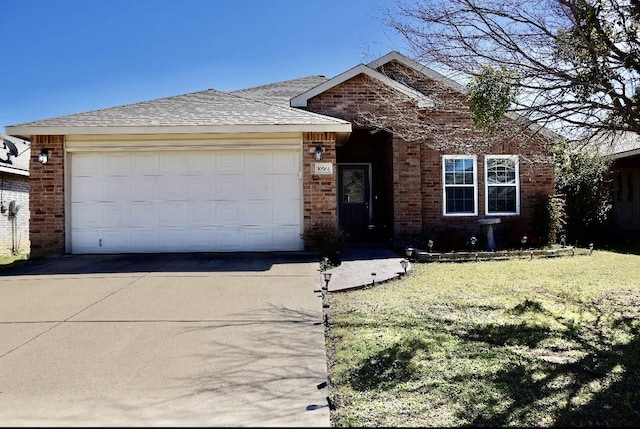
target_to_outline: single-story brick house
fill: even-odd
[[[28,142],[11,136],[0,134],[0,183],[0,254],[23,253],[28,253],[30,248],[29,239],[29,170],[30,148]]]
[[[230,92],[209,90],[5,127],[8,134],[31,140],[31,254],[212,251],[297,251],[306,247],[300,235],[308,228],[337,225],[346,230],[352,239],[397,241],[432,227],[465,234],[483,231],[478,221],[487,217],[501,218],[495,234],[500,239],[530,231],[536,200],[554,193],[553,162],[548,150],[549,140],[536,130],[514,126],[518,121],[510,118],[491,138],[472,128],[464,87],[394,51],[371,63],[359,65],[332,78],[314,76]],[[40,152],[48,154],[47,163],[38,162]]]

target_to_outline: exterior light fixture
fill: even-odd
[[[434,245],[434,241],[430,239],[427,244],[429,249],[430,254],[431,253]]]
[[[323,159],[324,149],[322,146],[316,146],[315,150],[314,151],[314,159],[317,161],[319,161]]]
[[[375,284],[375,279],[376,273],[374,272],[371,273],[372,279],[372,286],[376,285]]]
[[[332,274],[331,272],[325,272],[323,273],[323,277],[325,284],[325,288],[328,289],[328,285],[330,281]]]
[[[415,249],[411,247],[407,247],[405,251],[407,257],[410,258],[413,254],[414,250]]]
[[[407,259],[403,259],[399,261],[404,271],[405,276],[407,273],[408,260]]]
[[[525,246],[528,240],[528,237],[525,235],[524,234],[521,238],[521,243],[523,248]]]
[[[38,158],[37,158],[40,163],[45,164],[48,162],[49,158],[49,150],[47,149],[42,149],[38,154]]]

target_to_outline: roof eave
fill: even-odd
[[[5,126],[6,134],[27,139],[34,135],[108,135],[131,134],[182,134],[199,133],[203,134],[248,133],[295,132],[351,132],[351,124],[346,121],[336,121],[336,123],[326,124],[265,124],[243,125],[185,125],[173,126],[36,126]]]

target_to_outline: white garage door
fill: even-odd
[[[300,160],[298,151],[222,151],[98,153],[75,152],[71,154],[71,253],[170,252],[207,251],[254,251],[301,250],[301,217]]]

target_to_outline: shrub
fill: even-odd
[[[302,235],[302,239],[316,251],[320,254],[321,259],[326,257],[332,265],[336,266],[341,264],[340,253],[346,251],[348,247],[348,234],[341,228],[335,225],[326,224],[328,225],[316,225],[306,228]]]

